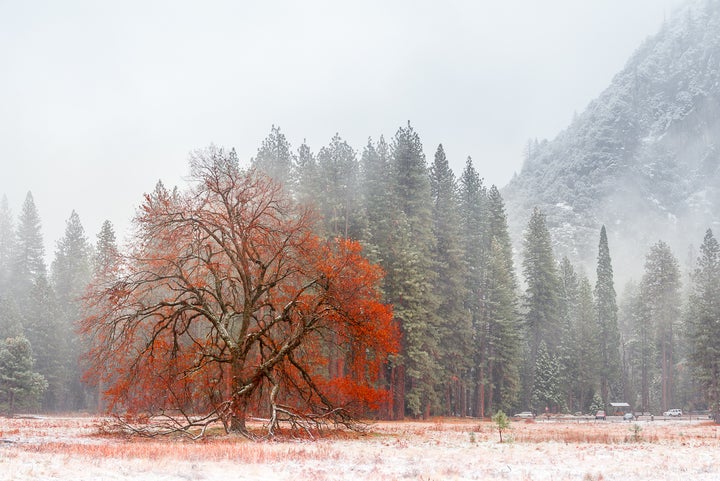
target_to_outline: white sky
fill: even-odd
[[[16,217],[28,190],[32,191],[41,217],[49,258],[72,210],[76,209],[92,243],[104,219],[111,219],[121,239],[141,198],[161,178],[169,187],[182,182],[189,151],[212,144],[236,148],[241,159],[251,158],[273,124],[279,125],[296,149],[305,137],[315,153],[338,131],[359,153],[369,137],[390,139],[409,119],[422,138],[429,161],[441,141],[457,174],[470,154],[486,182],[504,186],[521,167],[523,147],[529,138],[552,138],[608,84],[645,37],[654,34],[681,0],[623,0],[329,1],[80,1],[0,0],[0,197],[5,193]]]

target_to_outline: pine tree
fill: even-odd
[[[430,183],[432,202],[432,226],[434,240],[433,265],[435,283],[433,290],[439,300],[437,315],[439,322],[440,353],[445,387],[445,414],[465,416],[467,411],[467,390],[470,385],[469,373],[471,366],[471,359],[466,355],[470,350],[472,335],[471,320],[464,310],[465,288],[462,276],[462,256],[458,207],[458,189],[456,180],[445,155],[442,145],[439,144],[430,171]]]
[[[556,264],[553,254],[550,236],[546,223],[545,215],[539,209],[535,208],[529,222],[524,239],[523,272],[527,286],[524,299],[525,317],[525,324],[527,332],[527,355],[523,373],[524,403],[529,403],[534,387],[534,380],[539,344],[544,342],[551,356],[556,354],[560,337],[559,281]]]
[[[661,241],[652,246],[646,258],[644,275],[641,284],[640,292],[642,336],[641,340],[643,343],[642,358],[645,376],[655,375],[650,366],[660,366],[661,389],[659,404],[664,412],[674,405],[674,353],[677,342],[676,335],[676,325],[680,318],[681,309],[680,282],[680,273],[679,264],[668,245]],[[643,389],[648,389],[649,379],[643,378]],[[657,358],[648,358],[655,351]],[[654,343],[653,350],[648,344]]]
[[[693,289],[689,300],[686,321],[691,350],[690,358],[695,368],[696,376],[702,387],[709,407],[713,413],[716,423],[720,423],[720,245],[709,228],[701,246],[696,269],[693,276]]]
[[[92,282],[96,284],[109,285],[116,280],[117,273],[116,269],[120,260],[120,253],[117,244],[115,232],[112,224],[109,220],[105,220],[102,225],[101,229],[97,235],[92,265],[93,269]],[[104,387],[102,382],[98,382],[98,387],[96,395],[97,405],[97,411],[102,413],[105,409],[103,393]],[[85,366],[81,364],[85,371]]]
[[[565,402],[569,410],[574,412],[578,407],[578,387],[577,382],[579,377],[578,352],[580,340],[577,325],[577,320],[579,308],[579,294],[580,284],[578,276],[566,255],[562,260],[559,267],[560,289],[560,309],[562,326],[560,343],[558,351],[558,357],[562,382],[564,388]]]
[[[599,335],[596,319],[595,303],[592,286],[589,280],[585,275],[580,275],[579,282],[577,309],[575,324],[575,329],[578,333],[575,337],[579,340],[576,347],[577,365],[577,383],[576,394],[580,411],[592,412],[592,408],[588,411],[588,403],[596,393],[597,380],[599,376],[600,357],[597,340]]]
[[[399,204],[395,201],[393,192],[395,179],[392,174],[391,155],[390,148],[382,135],[376,145],[369,139],[361,157],[360,166],[360,176],[362,207],[365,220],[363,235],[364,252],[370,260],[381,265],[385,272],[382,287],[385,302],[392,303],[396,300],[404,298],[412,289],[408,282],[407,269],[412,264],[415,253],[407,219]],[[387,404],[382,407],[383,416],[389,419],[402,419],[405,415],[405,366],[402,353],[390,361],[385,374],[385,382],[390,394]],[[395,308],[396,319],[400,319]]]
[[[23,299],[34,283],[39,279],[45,279],[47,275],[47,270],[44,257],[44,244],[41,229],[41,222],[32,194],[28,192],[18,221],[12,271],[13,283],[13,289],[18,305],[23,306]]]
[[[515,405],[520,386],[519,372],[521,348],[521,337],[520,321],[517,306],[517,288],[512,264],[508,262],[507,254],[503,245],[493,237],[485,270],[486,274],[483,285],[483,304],[484,333],[478,338],[483,341],[479,348],[479,357],[481,365],[486,365],[486,407],[489,413],[498,409],[508,410]]]
[[[480,264],[472,267],[480,274],[479,314],[475,319],[475,348],[473,354],[478,372],[480,416],[499,408],[507,410],[514,406],[519,389],[519,376],[521,325],[518,313],[517,298],[517,282],[515,277],[511,246],[503,199],[495,186],[491,186],[488,192],[482,191],[482,196],[478,201],[483,210],[478,212],[477,224],[481,232],[480,239],[480,248],[476,253],[480,258]]]
[[[563,395],[561,390],[560,377],[560,364],[556,356],[549,352],[544,341],[541,341],[538,347],[534,380],[532,398],[531,404],[536,412],[557,412],[563,409]]]
[[[370,138],[363,151],[360,161],[360,184],[362,208],[366,222],[362,236],[364,251],[370,260],[382,266],[386,274],[382,282],[382,289],[385,302],[391,302],[397,295],[400,278],[396,273],[399,266],[405,264],[399,258],[403,252],[407,252],[398,239],[405,239],[407,233],[398,227],[406,224],[400,208],[392,200],[392,189],[393,181],[390,171],[390,158],[389,147],[382,136],[376,146]],[[404,417],[404,383],[403,372],[404,368],[399,356],[392,359],[385,371],[385,384],[389,392],[388,402],[381,409],[381,415],[388,419],[400,419]]]
[[[64,339],[63,345],[65,349],[59,360],[63,367],[63,373],[67,376],[63,382],[71,398],[61,401],[60,408],[74,410],[86,408],[89,404],[86,389],[81,382],[82,373],[77,360],[84,349],[75,333],[75,326],[82,316],[82,297],[85,292],[92,275],[92,249],[87,239],[78,214],[73,210],[66,224],[64,236],[58,242],[54,260],[52,264],[52,279],[56,298],[61,332],[59,333]]]
[[[295,161],[290,144],[278,126],[272,125],[270,133],[267,138],[263,141],[256,156],[251,161],[251,166],[263,172],[272,178],[277,182],[292,190],[294,165]]]
[[[44,409],[57,409],[59,400],[63,398],[66,387],[63,382],[64,375],[60,359],[64,350],[64,337],[59,323],[54,293],[48,279],[44,255],[44,245],[41,229],[41,221],[32,194],[28,192],[18,220],[13,268],[13,299],[21,316],[20,322],[24,331],[24,336],[34,348],[35,368],[49,383],[49,388],[45,390],[42,405]]]
[[[596,387],[598,371],[596,312],[591,284],[585,275],[577,273],[567,257],[564,257],[560,265],[561,292],[560,299],[560,307],[563,329],[558,355],[561,366],[561,383],[564,388],[566,406],[572,412],[587,412],[588,406]]]
[[[23,337],[19,336],[0,340],[0,410],[12,415],[19,409],[36,409],[42,394],[47,387],[47,383],[43,376],[33,370],[33,357],[29,341]]]
[[[303,174],[301,181],[297,186],[298,195],[302,194],[307,199],[313,196],[313,203],[322,216],[324,235],[329,238],[350,238],[356,240],[361,236],[361,227],[362,211],[360,203],[358,174],[359,168],[355,151],[336,133],[328,146],[322,147],[315,158],[304,143],[300,150],[297,171]],[[327,352],[328,362],[328,377],[334,379],[346,375],[345,366],[354,353],[352,345],[340,346],[337,339],[330,339],[324,348]],[[314,188],[314,194],[309,193]]]
[[[436,316],[438,300],[432,290],[434,279],[431,261],[431,254],[433,249],[431,192],[426,162],[419,136],[408,122],[408,127],[398,129],[391,147],[391,169],[394,197],[403,218],[398,219],[397,229],[401,236],[400,243],[394,244],[395,250],[404,247],[402,251],[396,251],[396,258],[388,261],[393,271],[391,280],[385,283],[388,300],[392,302],[395,316],[401,327],[403,338],[403,376],[406,385],[405,400],[408,412],[414,416],[427,416],[439,401],[436,388],[441,382],[441,373],[438,361],[439,338],[438,323]]]
[[[598,330],[598,341],[600,361],[600,392],[603,403],[608,404],[610,396],[622,394],[622,388],[617,386],[622,384],[620,364],[620,337],[617,316],[618,311],[614,286],[613,271],[605,226],[602,226],[600,235],[595,295]]]
[[[473,412],[475,416],[484,417],[487,403],[485,392],[490,383],[486,356],[484,350],[487,345],[486,328],[483,315],[484,304],[483,300],[487,259],[486,240],[488,236],[486,211],[487,193],[482,181],[473,164],[472,160],[469,156],[461,176],[459,193],[460,229],[464,258],[463,270],[466,296],[465,305],[471,320],[473,331],[473,350],[471,354],[474,369],[475,385]]]

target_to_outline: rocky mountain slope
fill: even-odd
[[[558,254],[591,266],[596,255],[600,225],[607,226],[616,271],[638,277],[648,247],[661,239],[671,244],[682,263],[688,255],[688,246],[700,243],[707,227],[720,227],[720,0],[702,0],[690,4],[665,23],[657,34],[643,43],[603,93],[554,140],[530,143],[523,169],[503,191],[515,241],[520,246],[523,230],[534,206],[538,206],[546,213]]]

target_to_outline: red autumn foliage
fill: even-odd
[[[389,306],[381,303],[377,286],[383,272],[361,256],[359,243],[341,239],[326,242],[315,234],[315,217],[310,210],[295,205],[276,183],[258,173],[241,171],[232,156],[215,148],[192,158],[190,167],[195,186],[186,192],[167,192],[161,185],[146,198],[137,215],[134,246],[113,271],[116,276],[99,279],[88,297],[88,316],[82,321],[82,331],[92,341],[88,378],[104,385],[109,409],[130,413],[169,414],[183,428],[198,422],[222,421],[227,429],[247,433],[246,420],[249,415],[267,418],[270,434],[281,419],[347,422],[376,408],[387,394],[379,384],[380,372],[389,355],[398,351],[398,336]]]

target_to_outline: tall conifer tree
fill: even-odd
[[[519,381],[520,345],[522,332],[517,303],[517,284],[512,256],[512,251],[503,199],[495,185],[492,185],[484,198],[483,241],[481,272],[481,309],[476,331],[476,358],[480,360],[478,365],[483,383],[481,391],[481,414],[499,409],[508,410],[516,403],[520,385]]]
[[[466,297],[465,305],[471,320],[473,331],[473,349],[471,353],[474,372],[475,391],[472,413],[476,416],[484,416],[487,404],[485,390],[489,383],[489,376],[486,356],[483,352],[487,339],[483,316],[485,271],[487,261],[486,240],[488,236],[486,207],[487,201],[487,193],[480,177],[473,164],[472,160],[469,156],[460,178],[460,230],[464,255],[463,267]]]
[[[622,372],[620,368],[620,337],[618,325],[618,310],[614,285],[613,271],[605,226],[603,225],[600,232],[595,295],[598,330],[598,341],[600,361],[600,368],[599,377],[601,399],[606,406],[610,401],[610,396],[622,394]]]
[[[592,287],[585,274],[578,274],[568,258],[564,257],[560,264],[561,293],[560,298],[562,325],[561,341],[558,353],[561,366],[561,377],[564,390],[566,407],[572,412],[578,411],[587,412],[597,384],[597,323]]]
[[[385,301],[391,303],[406,296],[412,289],[408,282],[406,274],[414,256],[413,243],[405,214],[395,200],[390,148],[382,135],[376,145],[369,139],[361,157],[361,185],[364,213],[366,220],[363,236],[364,242],[364,249],[369,259],[380,264],[385,271],[382,287]],[[392,419],[402,419],[405,415],[405,365],[402,354],[392,359],[387,368],[385,381],[390,392],[389,402],[383,409],[383,416]]]
[[[579,333],[576,327],[576,321],[579,308],[579,291],[580,285],[578,276],[566,255],[562,260],[559,267],[560,289],[560,308],[562,327],[560,345],[558,351],[558,358],[566,405],[570,411],[574,411],[578,408],[577,393],[578,395],[577,383],[579,368],[578,363]]]
[[[13,276],[13,288],[18,304],[22,304],[22,299],[38,279],[46,279],[47,271],[44,256],[45,252],[40,218],[31,192],[28,192],[19,217],[17,228],[14,260],[12,268]]]
[[[93,254],[92,271],[93,271],[92,282],[104,285],[108,285],[116,280],[117,273],[116,268],[120,260],[120,253],[117,244],[116,236],[113,225],[109,220],[105,220],[102,225],[101,229],[97,235],[96,242]],[[104,386],[102,382],[98,382],[97,391],[95,395],[97,403],[97,411],[101,413],[105,410],[103,391],[104,391]]]
[[[484,330],[478,338],[480,364],[487,373],[483,380],[486,384],[485,390],[483,413],[501,410],[506,411],[512,408],[516,403],[520,385],[519,373],[521,348],[521,336],[520,321],[517,306],[517,287],[511,259],[507,259],[507,253],[502,243],[493,237],[489,250],[483,285],[483,308],[482,317]]]
[[[62,408],[74,410],[87,408],[89,404],[87,389],[81,382],[82,373],[78,361],[84,349],[75,333],[75,326],[82,316],[82,297],[92,276],[92,249],[87,239],[78,214],[73,210],[67,222],[64,235],[58,242],[54,260],[52,266],[52,277],[61,328],[64,339],[63,345],[65,350],[59,361],[63,366],[63,372],[66,377],[64,381],[68,391],[68,398],[62,401]]]
[[[362,212],[359,193],[359,167],[354,149],[336,133],[332,138],[329,145],[321,148],[313,162],[308,150],[301,149],[302,159],[307,175],[313,169],[316,175],[312,180],[307,177],[303,180],[312,182],[302,188],[310,187],[316,189],[313,202],[322,216],[322,224],[324,228],[324,235],[330,238],[342,237],[346,238],[359,239],[361,235],[361,227]],[[352,356],[352,345],[338,346],[338,339],[330,339],[325,347],[328,358],[328,375],[331,379],[346,375],[345,368],[345,361]]]
[[[61,361],[65,340],[56,307],[55,295],[48,279],[44,255],[44,244],[41,229],[41,221],[32,194],[28,192],[18,219],[13,270],[13,290],[15,303],[20,313],[25,338],[30,342],[35,360],[35,368],[49,382],[49,388],[45,391],[42,405],[45,410],[57,409],[66,391],[63,368]]]
[[[419,136],[408,123],[407,127],[398,129],[391,147],[391,168],[394,198],[404,218],[399,220],[398,229],[406,234],[404,241],[407,248],[395,266],[394,280],[397,284],[393,286],[390,299],[394,306],[394,314],[402,329],[404,353],[405,401],[408,412],[415,416],[428,416],[439,401],[436,388],[440,381],[441,373],[438,360],[439,338],[438,322],[436,317],[438,301],[432,290],[434,279],[431,258],[433,247],[432,224],[432,204],[428,171]]]
[[[598,331],[592,285],[585,274],[579,276],[579,283],[577,305],[577,311],[574,323],[578,341],[576,348],[577,364],[577,380],[576,395],[580,411],[587,412],[593,399],[597,393],[597,383],[599,367]]]
[[[560,337],[559,281],[555,259],[553,254],[551,240],[544,213],[536,207],[531,216],[524,238],[523,272],[527,286],[524,299],[525,321],[527,332],[527,353],[523,373],[523,402],[529,405],[534,388],[537,357],[540,343],[544,342],[550,355],[556,354]]]
[[[695,374],[702,387],[709,408],[712,412],[716,423],[720,423],[720,245],[709,228],[704,237],[693,278],[693,286],[689,301],[686,322],[688,329],[691,351],[690,358],[695,368]]]
[[[462,277],[462,254],[460,236],[460,221],[458,209],[458,186],[441,144],[437,148],[433,163],[430,169],[430,183],[433,206],[432,210],[434,243],[433,264],[435,284],[433,290],[439,300],[437,316],[440,324],[440,351],[445,389],[445,402],[444,413],[465,416],[467,411],[467,391],[470,386],[469,373],[471,366],[471,359],[466,355],[470,350],[472,335],[471,320],[464,309],[465,287]]]
[[[643,364],[647,363],[646,375],[653,374],[650,366],[659,366],[660,381],[659,406],[664,412],[674,406],[674,375],[675,353],[677,342],[676,326],[680,319],[681,307],[681,289],[679,264],[668,245],[661,241],[652,246],[646,258],[644,275],[642,280],[640,294],[641,310],[641,321],[644,327],[651,327],[651,332],[643,332],[648,336],[645,341],[654,343],[654,349],[650,351],[646,345],[643,354],[656,352],[657,358],[643,359]],[[647,387],[649,380],[645,378],[643,386]]]

